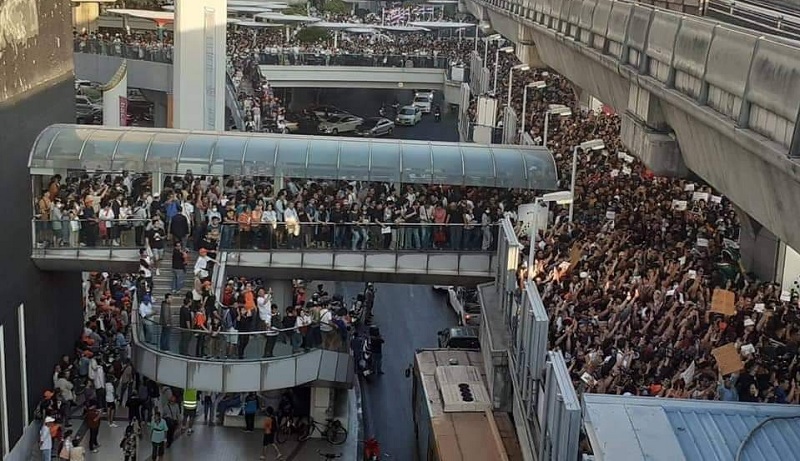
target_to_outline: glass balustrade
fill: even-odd
[[[255,308],[252,312],[255,331],[238,331],[234,329],[228,330],[212,327],[210,321],[204,330],[198,327],[190,329],[166,325],[157,315],[145,318],[139,315],[135,327],[135,332],[140,345],[166,354],[198,360],[251,361],[272,360],[286,358],[320,349],[348,354],[349,348],[349,332],[338,330],[332,327],[326,333],[319,323],[299,328],[275,328],[265,329],[258,316],[258,312]],[[216,311],[209,316],[219,315],[221,319],[225,314],[226,306],[218,305]],[[170,325],[177,323],[177,312],[170,320]]]
[[[464,252],[492,252],[496,250],[498,226],[494,224],[455,224],[392,222],[379,223],[373,222],[302,222],[291,220],[279,222],[255,221],[241,217],[222,224],[211,224],[206,229],[205,240],[217,246],[218,250],[283,251],[344,251],[363,252],[367,251],[410,252],[441,251]],[[42,253],[50,249],[132,249],[145,248],[152,221],[94,219],[90,220],[53,220],[33,219],[32,228],[34,248]],[[178,238],[169,236],[172,230],[170,225],[164,225],[159,232],[164,240],[173,241]],[[186,236],[184,242],[192,237]]]
[[[271,52],[261,52],[257,54],[258,61],[260,65],[316,66],[390,67],[409,68],[428,68],[447,69],[450,64],[450,57],[425,53],[407,54],[363,54],[298,52],[286,51],[277,53]],[[74,41],[74,52],[98,54],[136,60],[143,60],[164,63],[173,63],[174,54],[172,45],[166,44],[130,44],[105,40],[79,38]]]

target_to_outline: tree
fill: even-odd
[[[314,43],[326,39],[329,35],[327,30],[321,28],[313,27],[307,27],[299,30],[295,37],[299,42],[304,43]]]
[[[322,6],[322,11],[333,14],[346,14],[350,12],[351,8],[348,4],[341,0],[326,0]]]
[[[306,4],[295,4],[286,9],[282,11],[283,14],[288,15],[293,15],[306,16],[308,13]]]

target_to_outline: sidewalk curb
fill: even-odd
[[[355,395],[357,433],[358,441],[364,440],[364,419],[362,403],[362,391],[359,377],[356,375],[354,378],[354,382],[353,391]],[[354,459],[358,461],[363,461],[363,450],[359,450],[360,442],[356,444],[356,456]]]

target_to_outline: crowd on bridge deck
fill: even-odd
[[[548,146],[556,158],[561,184],[569,186],[573,147],[590,139],[603,139],[605,149],[578,153],[574,219],[570,222],[567,207],[554,205],[549,228],[540,230],[535,245],[535,265],[529,269],[524,262],[519,271],[521,289],[531,270],[551,320],[551,346],[563,352],[577,388],[589,392],[713,400],[784,403],[800,403],[800,318],[797,314],[800,297],[797,288],[761,281],[742,267],[738,244],[741,228],[732,202],[700,181],[655,176],[637,159],[627,153],[620,140],[620,119],[614,114],[581,110],[569,82],[549,70],[533,69],[527,72],[515,72],[512,105],[520,115],[524,85],[542,79],[549,85],[542,91],[528,91],[528,127],[531,137],[541,143],[544,111],[549,104],[564,104],[572,109],[572,116],[549,119]],[[501,61],[499,82],[507,82],[511,66],[519,62],[511,55]],[[530,239],[517,223],[520,238],[530,252]],[[499,83],[498,97],[505,105],[507,86]],[[724,303],[715,296],[731,295]]]

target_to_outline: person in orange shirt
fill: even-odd
[[[197,337],[196,348],[196,357],[203,357],[205,354],[205,344],[207,333],[209,332],[207,318],[205,308],[201,306],[196,313],[194,319],[194,330],[196,330]]]
[[[259,242],[260,238],[261,229],[259,226],[262,220],[263,212],[262,205],[257,204],[251,214],[252,242],[253,249],[258,249]]]
[[[253,291],[252,284],[247,283],[244,289],[242,294],[244,307],[247,311],[251,311],[256,308],[255,295]]]
[[[249,206],[246,206],[244,211],[238,216],[237,221],[239,223],[240,239],[240,248],[243,248],[249,246],[251,242],[251,210]]]

